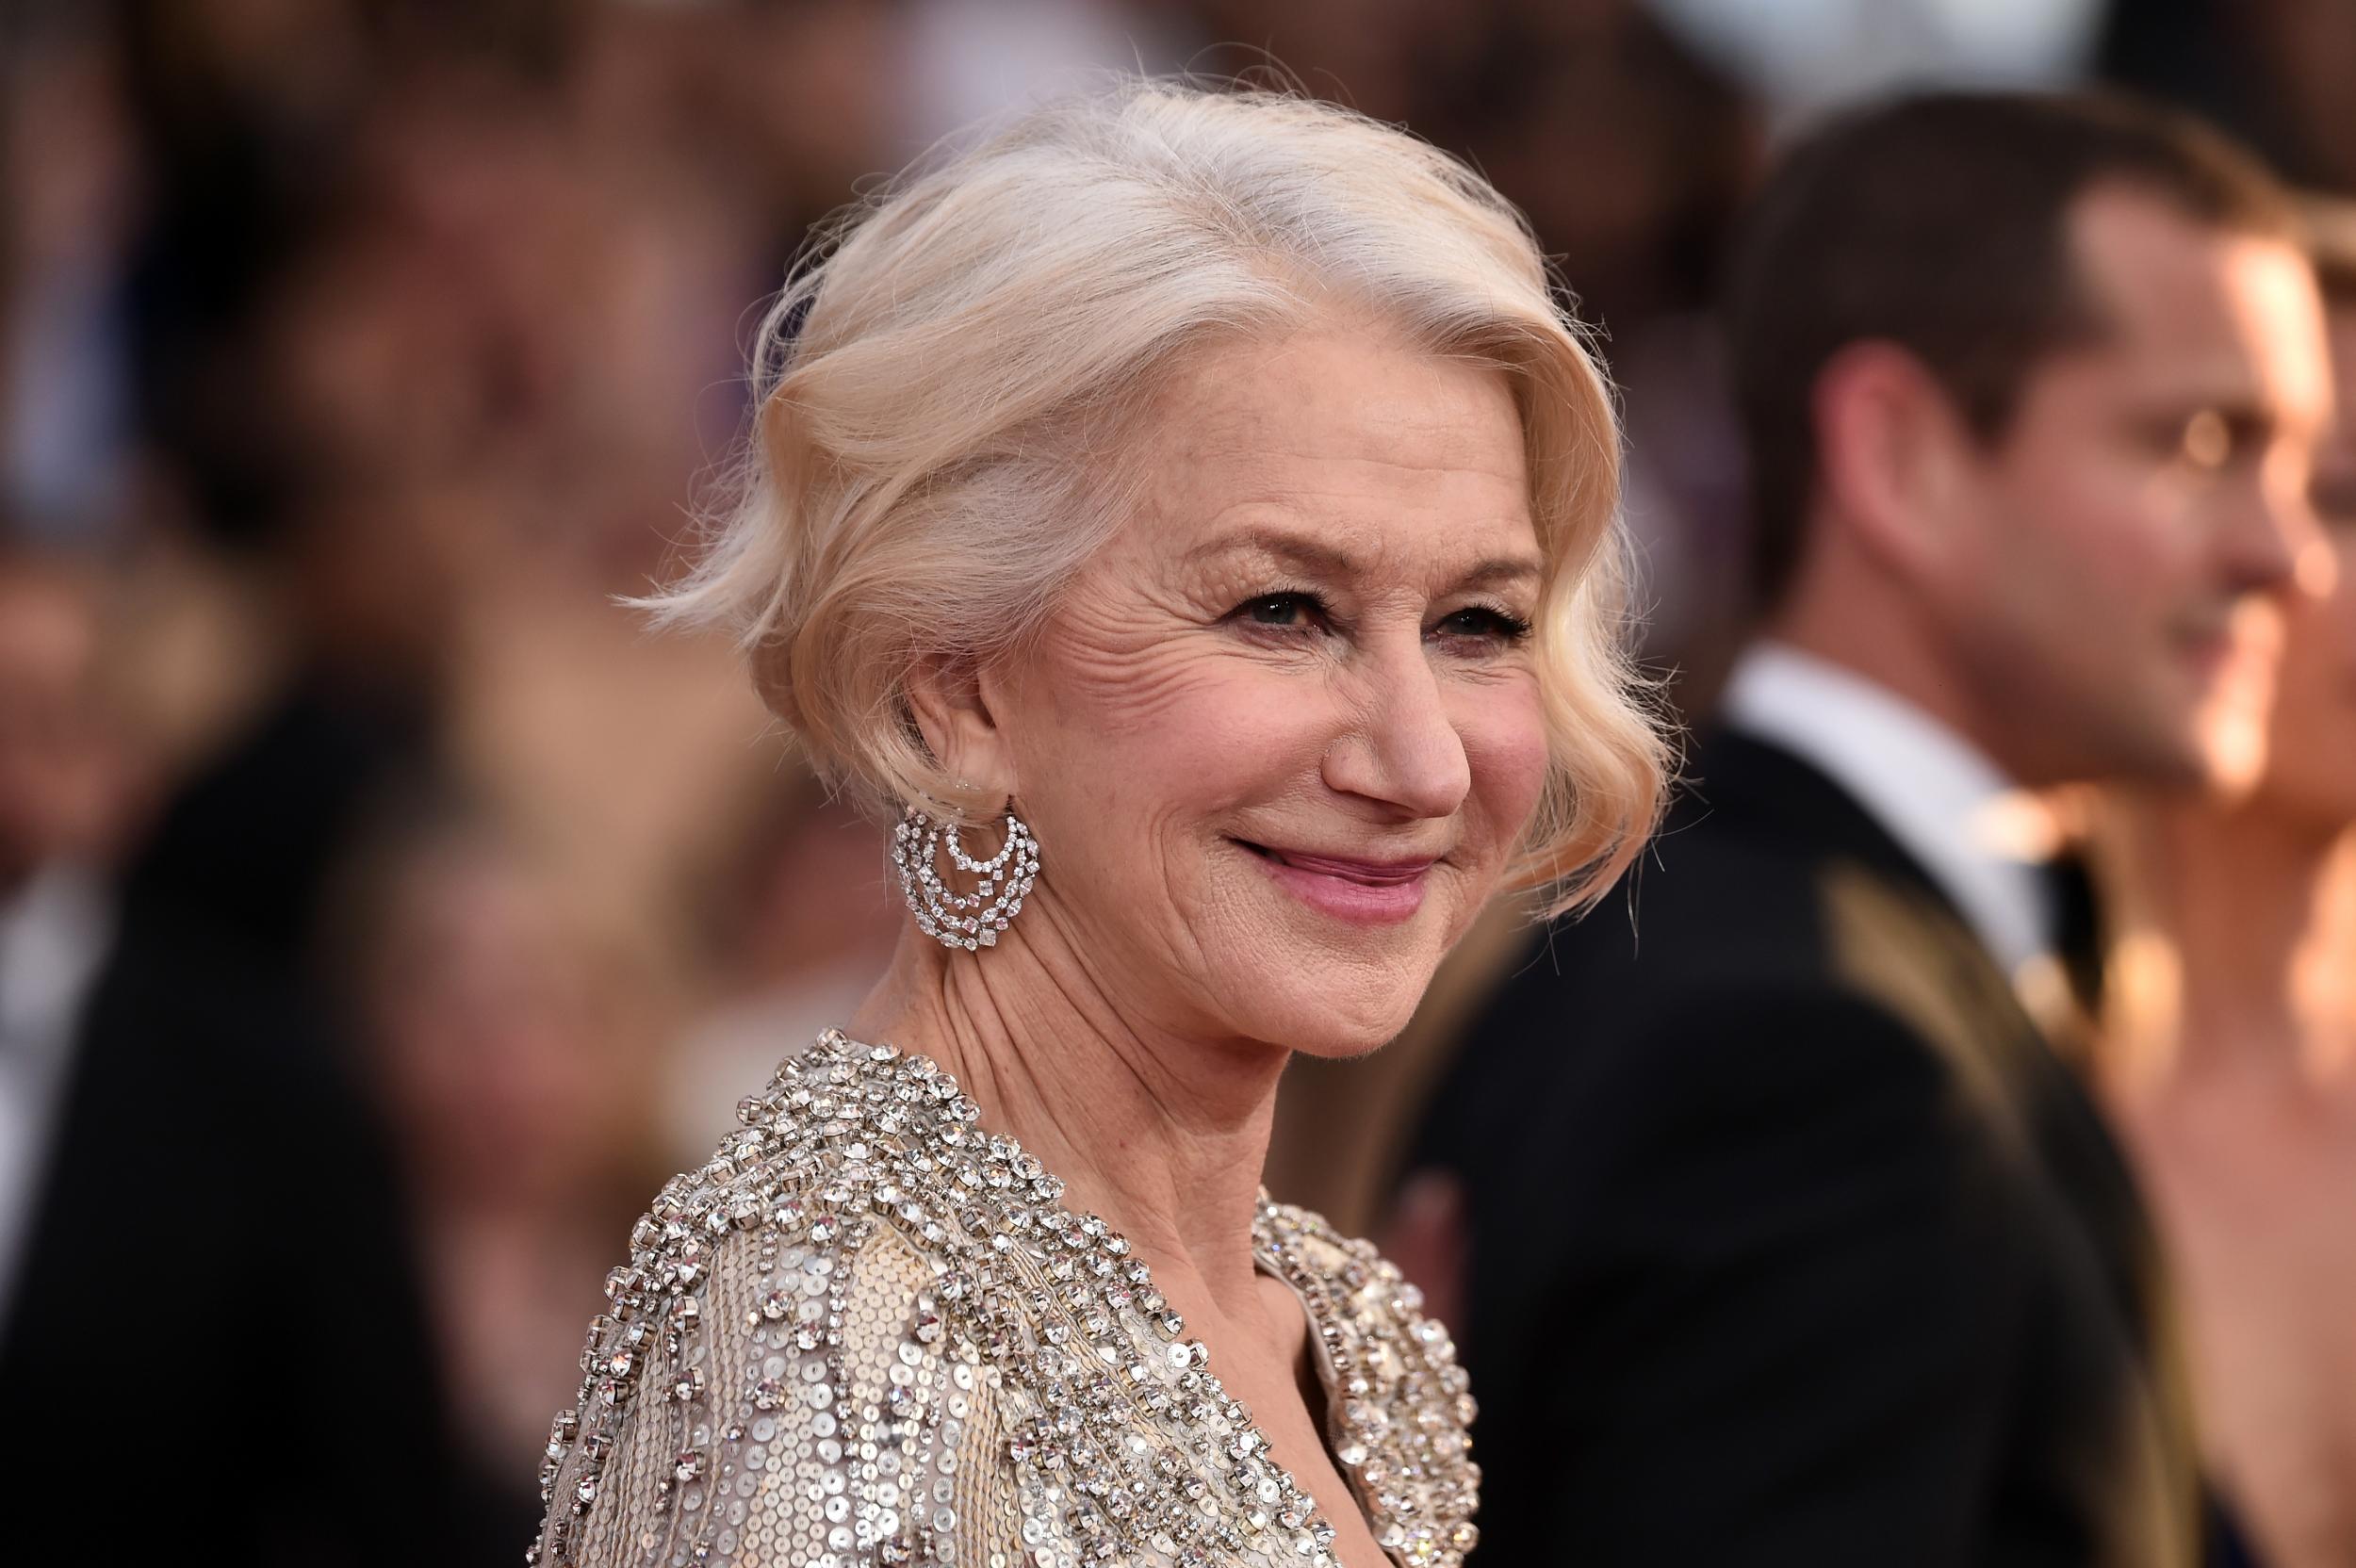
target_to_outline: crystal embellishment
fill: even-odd
[[[1015,1143],[979,1127],[980,1110],[929,1060],[829,1032],[740,1107],[741,1131],[701,1170],[672,1179],[636,1227],[585,1350],[582,1398],[552,1427],[542,1479],[548,1516],[531,1560],[548,1568],[643,1564],[982,1565],[1335,1568],[1333,1529],[1218,1379],[1216,1350],[1189,1338],[1126,1241],[1098,1218],[1061,1207],[1062,1184]],[[1328,1448],[1391,1561],[1454,1568],[1474,1544],[1477,1476],[1465,1432],[1473,1407],[1446,1331],[1421,1316],[1415,1289],[1367,1246],[1263,1196],[1252,1234],[1257,1258],[1304,1302],[1329,1413]]]

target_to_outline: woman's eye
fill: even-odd
[[[1442,619],[1434,629],[1438,635],[1452,638],[1468,638],[1508,643],[1518,641],[1530,631],[1529,622],[1498,609],[1476,606],[1454,612]]]
[[[1260,596],[1247,601],[1234,612],[1235,616],[1252,625],[1274,628],[1305,628],[1314,626],[1324,618],[1324,605],[1313,596],[1301,593],[1284,593]]]

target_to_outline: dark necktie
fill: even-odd
[[[2074,851],[2064,850],[2037,867],[2053,918],[2053,951],[2062,967],[2074,999],[2089,1018],[2100,1017],[2103,985],[2103,931],[2097,890],[2085,859]]]

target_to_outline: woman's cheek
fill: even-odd
[[[1485,694],[1462,729],[1471,776],[1473,803],[1485,821],[1481,826],[1499,843],[1498,854],[1519,838],[1542,797],[1551,760],[1543,713],[1534,680],[1518,682],[1512,689]]]

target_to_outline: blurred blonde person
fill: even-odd
[[[2356,208],[2317,208],[2317,264],[2326,297],[2337,402],[2334,436],[2317,465],[2314,498],[2328,538],[2300,563],[2306,594],[2289,610],[2266,772],[2252,792],[2228,806],[2114,802],[2099,860],[2117,914],[2101,1087],[2125,1135],[2180,1273],[2209,1466],[2261,1561],[2272,1568],[2343,1568],[2356,1560]]]
[[[887,880],[884,836],[845,802],[828,798],[815,780],[769,767],[756,770],[757,797],[746,808],[722,815],[722,829],[694,860],[685,901],[701,966],[695,988],[698,1009],[664,1059],[661,1101],[664,1144],[677,1162],[701,1162],[717,1134],[729,1126],[746,1084],[763,1080],[777,1063],[779,1041],[806,1040],[855,1011],[890,958],[907,912]]]
[[[348,1001],[399,1154],[413,1216],[421,1274],[481,1537],[503,1536],[520,1555],[534,1515],[527,1478],[543,1437],[548,1401],[563,1397],[578,1371],[565,1348],[582,1293],[596,1289],[613,1230],[628,1221],[635,1195],[656,1160],[648,1102],[660,1017],[647,944],[587,913],[554,873],[500,823],[444,786],[420,787],[387,808],[357,858],[347,888]]]

